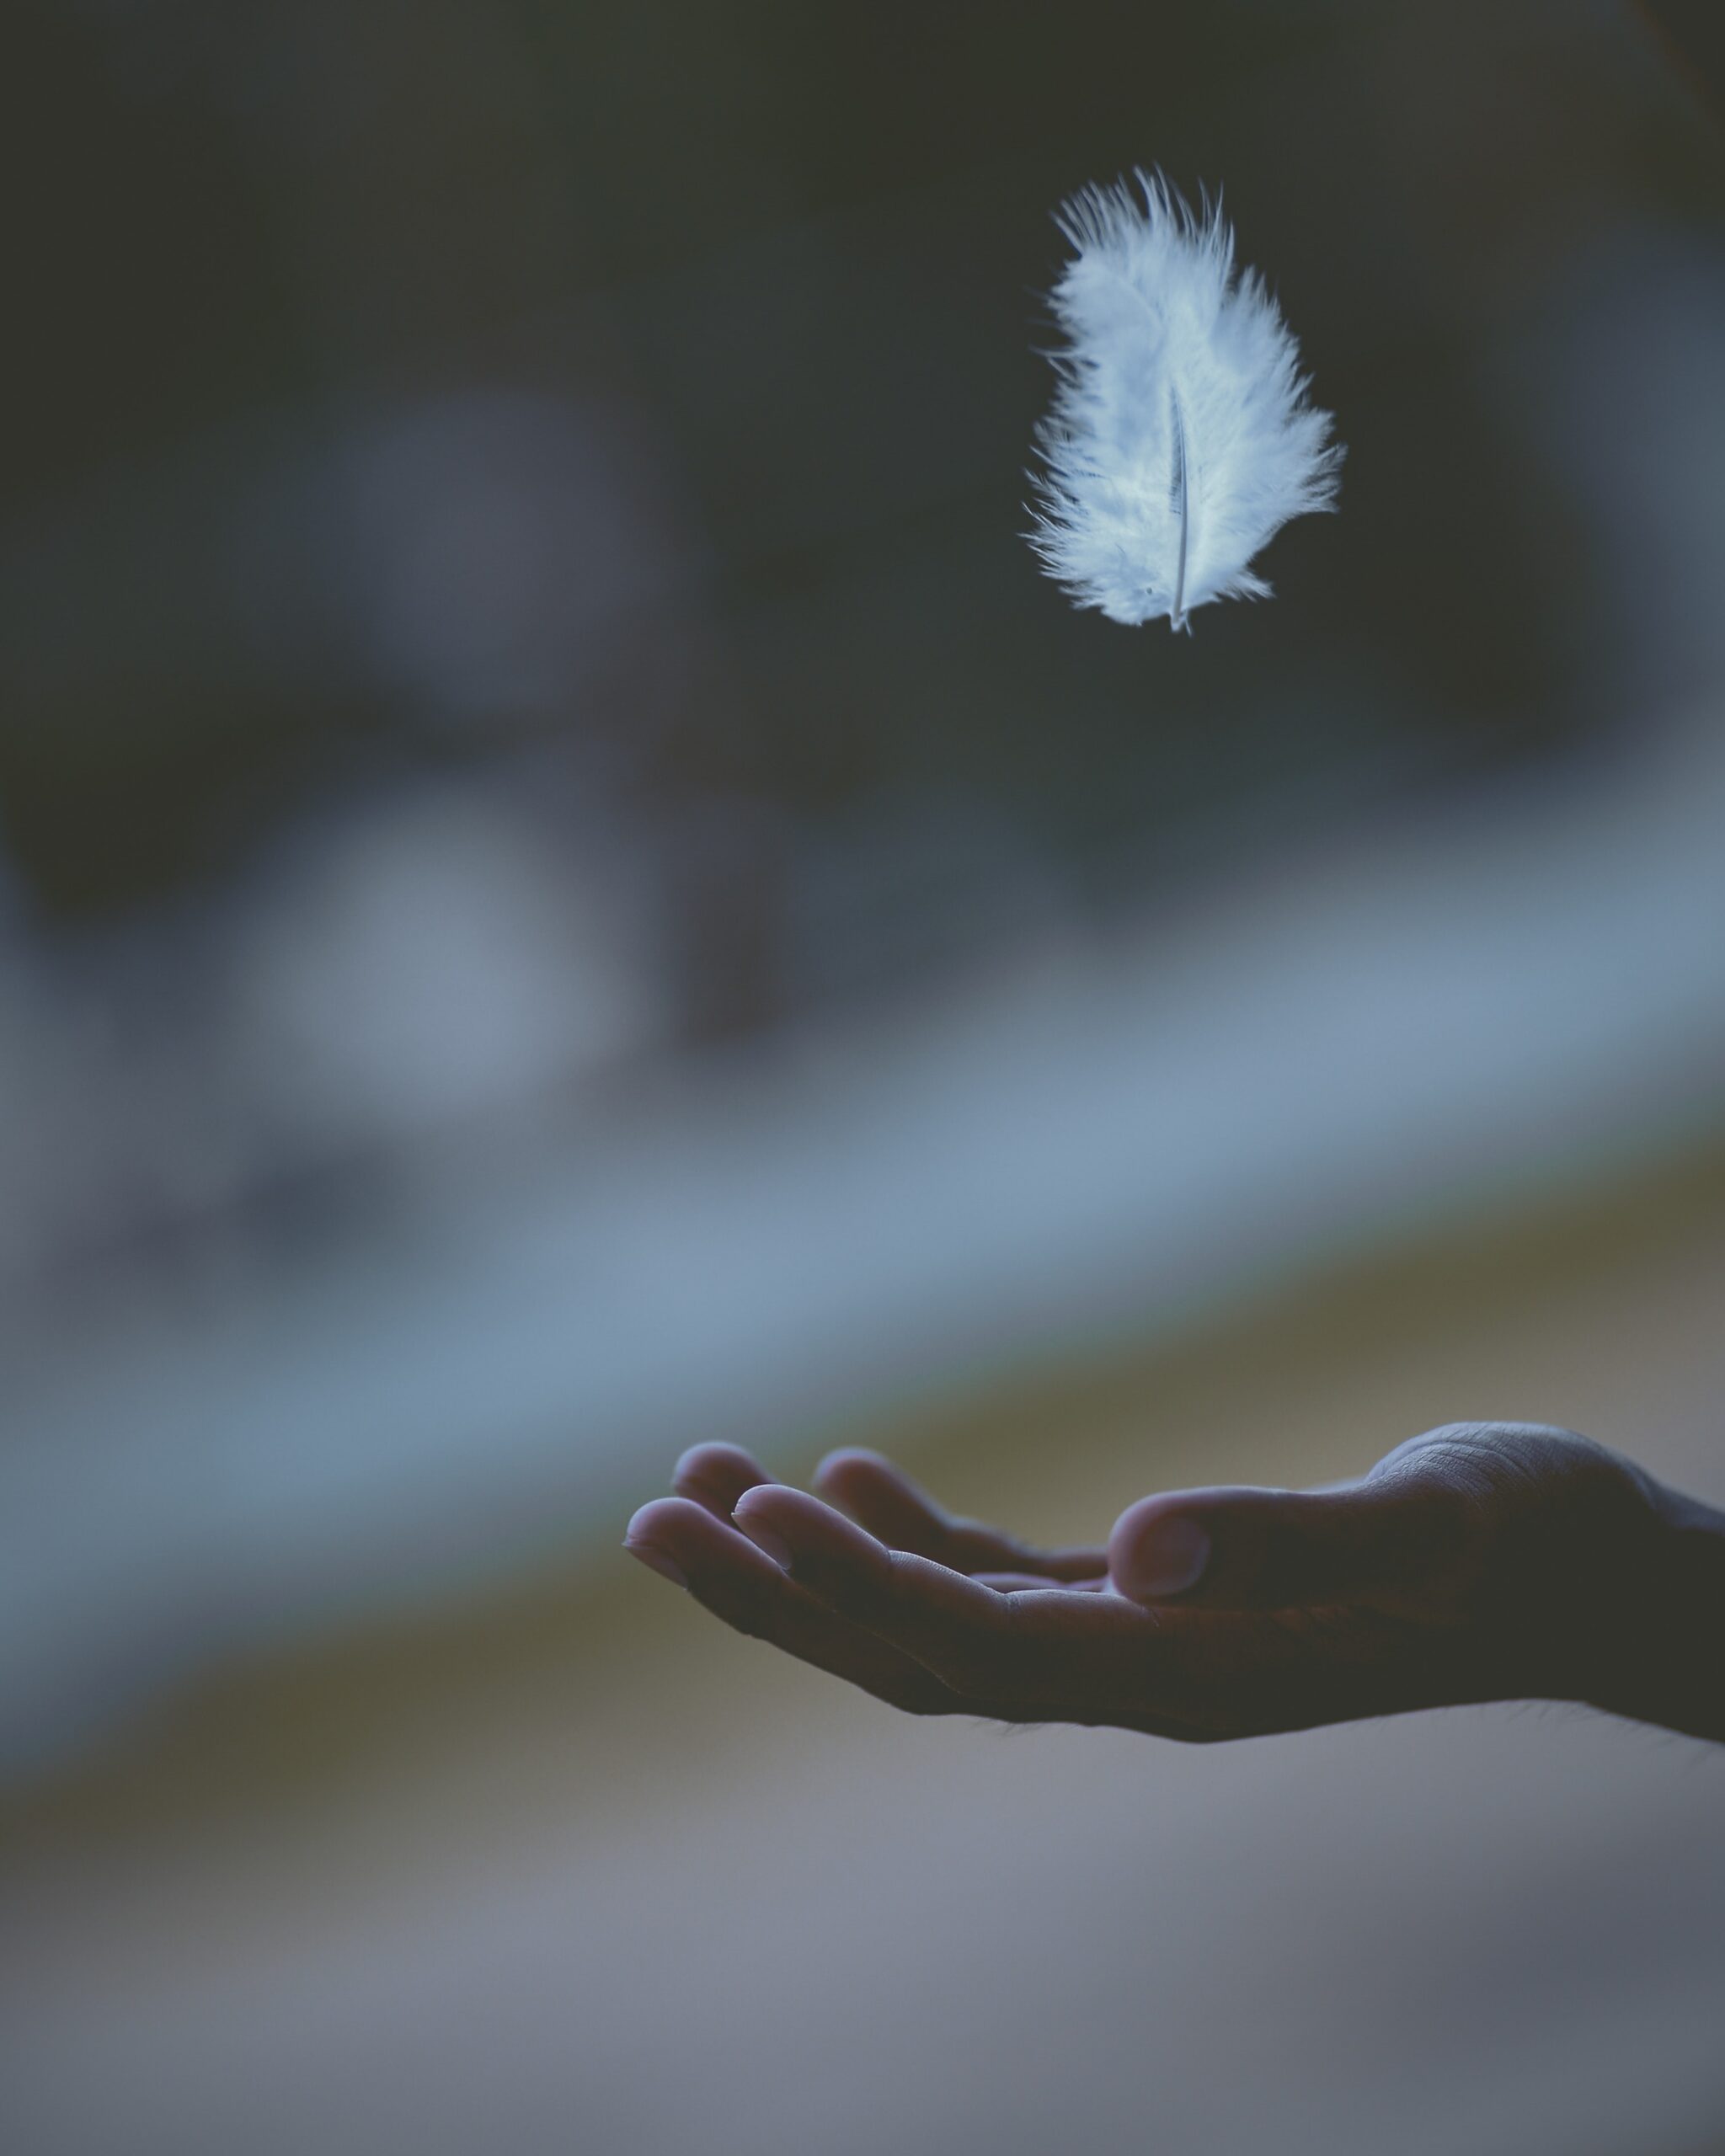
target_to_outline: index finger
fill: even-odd
[[[1016,1573],[1061,1582],[1090,1581],[1107,1573],[1107,1552],[1100,1545],[1043,1550],[978,1521],[952,1516],[937,1505],[895,1464],[873,1450],[847,1447],[827,1455],[815,1472],[814,1485],[819,1492],[888,1547],[913,1552],[961,1573]]]

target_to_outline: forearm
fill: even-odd
[[[1641,1566],[1639,1588],[1599,1685],[1590,1692],[1591,1703],[1615,1712],[1701,1737],[1725,1742],[1725,1513],[1683,1493],[1656,1484],[1653,1492],[1658,1525]]]

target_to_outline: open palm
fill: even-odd
[[[746,1453],[727,1444],[697,1445],[677,1464],[674,1496],[644,1505],[630,1523],[627,1546],[727,1623],[911,1712],[1112,1725],[1185,1740],[1210,1741],[1501,1696],[1609,1699],[1614,1631],[1600,1570],[1621,1581],[1653,1563],[1661,1528],[1654,1484],[1630,1463],[1567,1432],[1493,1423],[1437,1429],[1396,1449],[1360,1481],[1316,1492],[1219,1488],[1147,1497],[1122,1514],[1106,1545],[1042,1551],[981,1524],[947,1515],[881,1455],[846,1449],[821,1463],[814,1496],[772,1481]]]

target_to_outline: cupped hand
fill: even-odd
[[[941,1510],[888,1460],[854,1449],[830,1454],[815,1475],[816,1496],[772,1481],[746,1453],[727,1444],[697,1445],[677,1463],[673,1496],[644,1505],[630,1522],[626,1546],[725,1622],[910,1712],[1115,1726],[1183,1740],[1214,1741],[1442,1705],[1510,1697],[1586,1700],[1635,1712],[1617,1696],[1636,1658],[1634,1606],[1655,1580],[1665,1532],[1658,1486],[1632,1464],[1570,1433],[1526,1425],[1472,1424],[1439,1428],[1397,1448],[1360,1481],[1316,1492],[1215,1487],[1145,1497],[1120,1516],[1105,1545],[1045,1551]]]

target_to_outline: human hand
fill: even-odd
[[[626,1546],[728,1623],[911,1712],[1113,1725],[1188,1741],[1213,1741],[1449,1704],[1519,1696],[1582,1700],[1707,1734],[1725,1734],[1717,1685],[1670,1698],[1648,1666],[1669,1651],[1673,1614],[1663,1579],[1681,1543],[1690,1570],[1698,1534],[1716,1577],[1725,1522],[1663,1488],[1632,1464],[1573,1433],[1535,1426],[1470,1423],[1439,1428],[1396,1449],[1361,1481],[1313,1492],[1217,1487],[1145,1497],[1120,1515],[1106,1545],[1041,1552],[978,1523],[949,1518],[879,1454],[845,1449],[821,1463],[814,1497],[770,1481],[748,1454],[730,1445],[697,1445],[677,1464],[675,1497],[644,1505],[631,1521]]]

